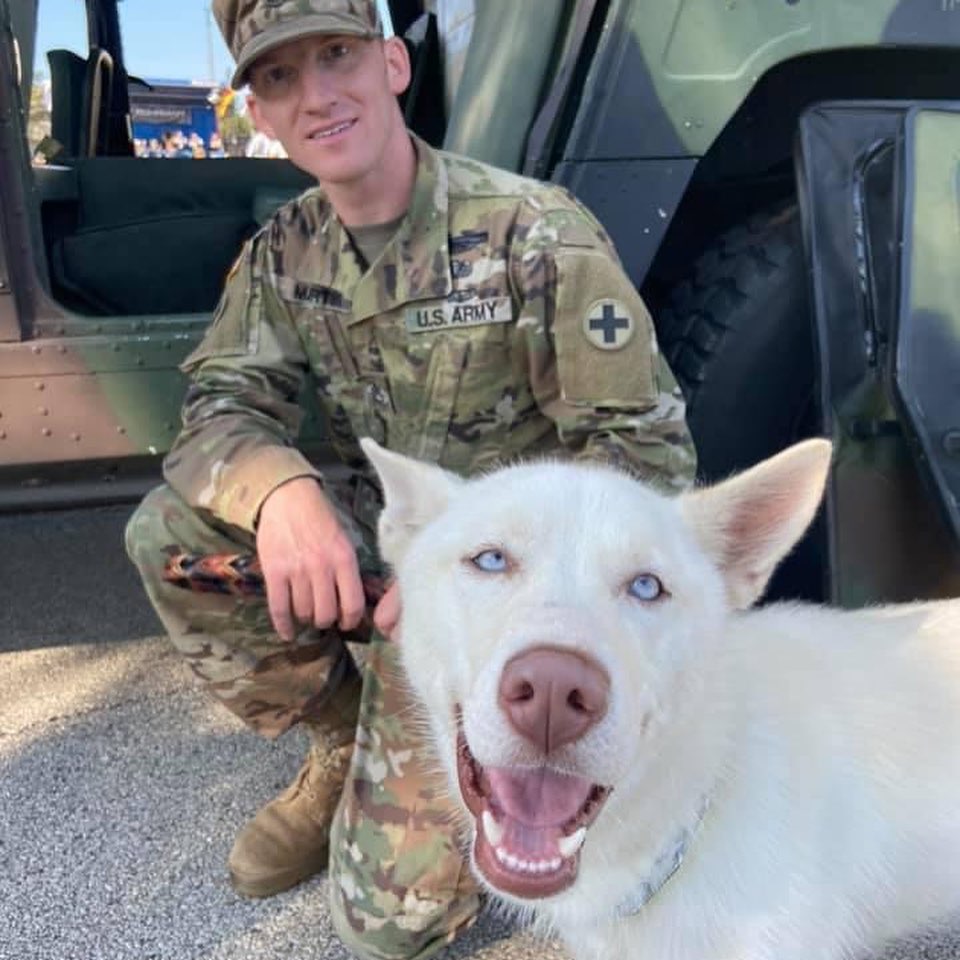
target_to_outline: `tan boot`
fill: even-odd
[[[312,742],[305,763],[290,786],[258,812],[237,836],[228,860],[230,879],[237,892],[246,897],[267,897],[289,889],[328,866],[330,828],[349,768],[352,755],[355,723],[337,728],[318,722],[304,721],[303,725]],[[356,691],[346,689],[338,699],[341,710],[346,696],[354,696],[359,703],[359,677]]]

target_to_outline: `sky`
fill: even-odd
[[[145,79],[176,79],[180,80],[226,82],[229,78],[233,61],[209,12],[209,0],[122,0],[119,6],[126,64],[129,73]],[[48,75],[45,51],[62,46],[85,55],[87,48],[83,0],[39,0],[39,30],[35,71]]]
[[[130,73],[143,78],[219,81],[227,79],[233,61],[209,12],[209,0],[122,0],[119,6],[126,64]],[[83,0],[39,0],[37,58],[35,69],[45,74],[49,71],[43,57],[47,49],[65,47],[84,54],[87,48]]]

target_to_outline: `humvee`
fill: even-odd
[[[773,594],[855,605],[960,592],[960,0],[389,0],[390,28],[409,44],[415,75],[401,102],[409,125],[431,143],[561,184],[583,200],[603,222],[655,318],[660,342],[685,392],[704,479],[718,478],[811,434],[832,437],[837,452],[823,515],[773,587]],[[177,366],[203,333],[238,248],[279,204],[308,185],[308,178],[284,160],[161,161],[134,157],[129,116],[135,66],[124,62],[119,0],[85,0],[88,46],[79,50],[36,51],[38,14],[50,0],[0,0],[0,510],[24,510],[134,500],[159,479],[159,462],[175,435],[185,382]],[[37,165],[26,142],[36,55],[50,64],[53,162]],[[321,416],[306,419],[301,442],[318,461],[330,456]],[[145,10],[147,0],[123,0],[123,23]]]

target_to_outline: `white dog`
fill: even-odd
[[[386,491],[380,531],[382,552],[397,574],[403,604],[399,639],[410,682],[425,706],[438,755],[466,815],[473,869],[501,899],[526,908],[560,934],[578,960],[834,960],[862,954],[891,937],[960,912],[960,600],[852,612],[809,605],[779,604],[748,610],[817,511],[831,456],[827,441],[807,441],[724,483],[669,500],[610,468],[549,462],[517,466],[468,481],[363,441]]]

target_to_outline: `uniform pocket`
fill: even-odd
[[[424,406],[419,437],[412,455],[433,462],[439,462],[449,433],[451,420],[461,386],[465,363],[471,342],[465,338],[448,338],[444,337],[435,344],[432,351],[425,385]]]
[[[460,423],[480,419],[489,422],[494,409],[502,399],[511,382],[510,347],[514,323],[497,323],[423,333],[412,333],[403,325],[393,322],[377,327],[377,340],[395,411],[394,427],[391,433],[391,447],[411,455],[436,462],[440,460],[449,435]]]
[[[366,322],[347,327],[348,314],[331,311],[313,311],[298,322],[320,392],[325,399],[346,416],[356,437],[369,436],[381,443],[385,442],[388,426],[394,411],[390,388],[372,332],[372,322]]]

